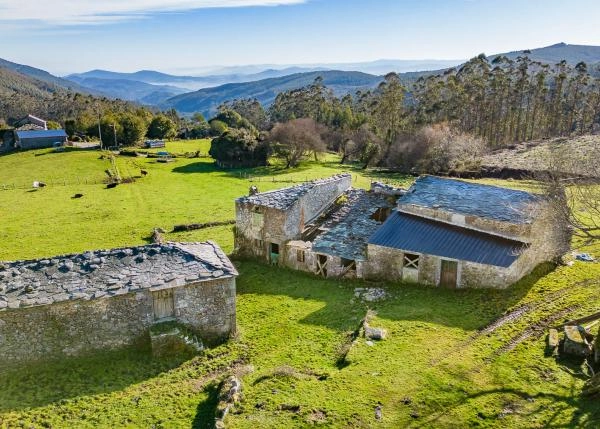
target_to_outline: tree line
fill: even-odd
[[[592,76],[584,62],[571,66],[564,61],[554,65],[532,61],[525,52],[514,61],[502,55],[491,60],[482,54],[460,66],[404,84],[396,73],[387,74],[377,89],[338,97],[317,78],[311,85],[279,93],[273,104],[266,110],[257,100],[236,100],[220,105],[218,115],[208,123],[220,125],[221,134],[213,143],[212,155],[223,165],[237,166],[266,163],[269,155],[273,154],[282,158],[288,167],[294,167],[302,159],[329,150],[341,153],[342,162],[358,161],[365,167],[377,165],[432,172],[474,168],[479,156],[486,151],[505,147],[517,142],[552,137],[585,134],[600,129],[600,79]]]

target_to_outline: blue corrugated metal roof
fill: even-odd
[[[508,267],[517,259],[525,244],[520,242],[503,238],[488,234],[403,213],[394,212],[382,226],[369,240],[369,244],[377,245],[412,252],[503,267]]]
[[[64,130],[60,129],[58,130],[45,130],[23,131],[15,131],[19,139],[40,138],[63,138],[68,137]]]
[[[453,179],[449,179],[432,176],[423,176],[418,178],[406,194],[399,200],[399,204],[410,204],[457,213],[514,223],[526,223],[532,220],[530,206],[539,201],[540,197],[530,193],[494,186],[471,183]]]

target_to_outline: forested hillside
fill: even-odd
[[[374,88],[382,81],[381,77],[358,72],[324,71],[318,72],[303,73],[251,82],[234,84],[228,84],[213,88],[208,88],[174,97],[166,101],[161,107],[172,108],[184,113],[201,112],[206,116],[213,115],[223,102],[239,98],[255,98],[266,106],[270,105],[275,99],[277,95],[281,92],[306,86],[313,82],[317,77],[321,77],[324,85],[331,89],[338,96],[362,90]]]
[[[85,93],[97,93],[90,89],[82,87],[76,83],[53,75],[43,70],[26,65],[19,64],[0,58],[0,69],[7,69],[27,77],[32,78],[50,85],[54,85],[62,88]]]

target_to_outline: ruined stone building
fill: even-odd
[[[7,364],[44,358],[56,358],[67,355],[79,355],[100,349],[112,349],[140,344],[149,339],[149,329],[158,322],[176,321],[190,329],[206,343],[216,343],[229,337],[236,330],[235,293],[237,272],[227,257],[215,243],[172,243],[106,250],[34,260],[0,263],[0,362]]]
[[[328,277],[350,277],[417,282],[453,288],[466,287],[506,287],[530,272],[539,263],[550,259],[561,252],[553,237],[556,228],[548,224],[542,198],[526,192],[430,176],[419,177],[408,191],[375,183],[370,191],[351,188],[351,176],[341,175],[288,188],[240,198],[236,201],[236,253]]]

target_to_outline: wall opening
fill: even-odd
[[[270,246],[270,260],[272,264],[277,264],[279,259],[280,250],[279,249],[279,244],[275,243],[271,243]]]
[[[402,280],[413,282],[418,282],[419,276],[420,255],[417,254],[405,253],[403,256]]]
[[[370,218],[379,222],[383,222],[390,216],[391,212],[391,208],[378,208],[370,217]]]
[[[316,274],[325,277],[327,277],[327,271],[328,259],[327,255],[323,255],[319,254],[318,256],[317,254],[317,270]]]
[[[341,258],[341,267],[344,268],[345,271],[352,270],[356,271],[356,261],[351,259]]]
[[[165,289],[161,290],[152,292],[154,315],[155,320],[162,320],[175,317],[175,311],[174,302],[173,289]]]
[[[303,250],[297,250],[296,256],[297,258],[297,262],[305,262],[305,251]]]

